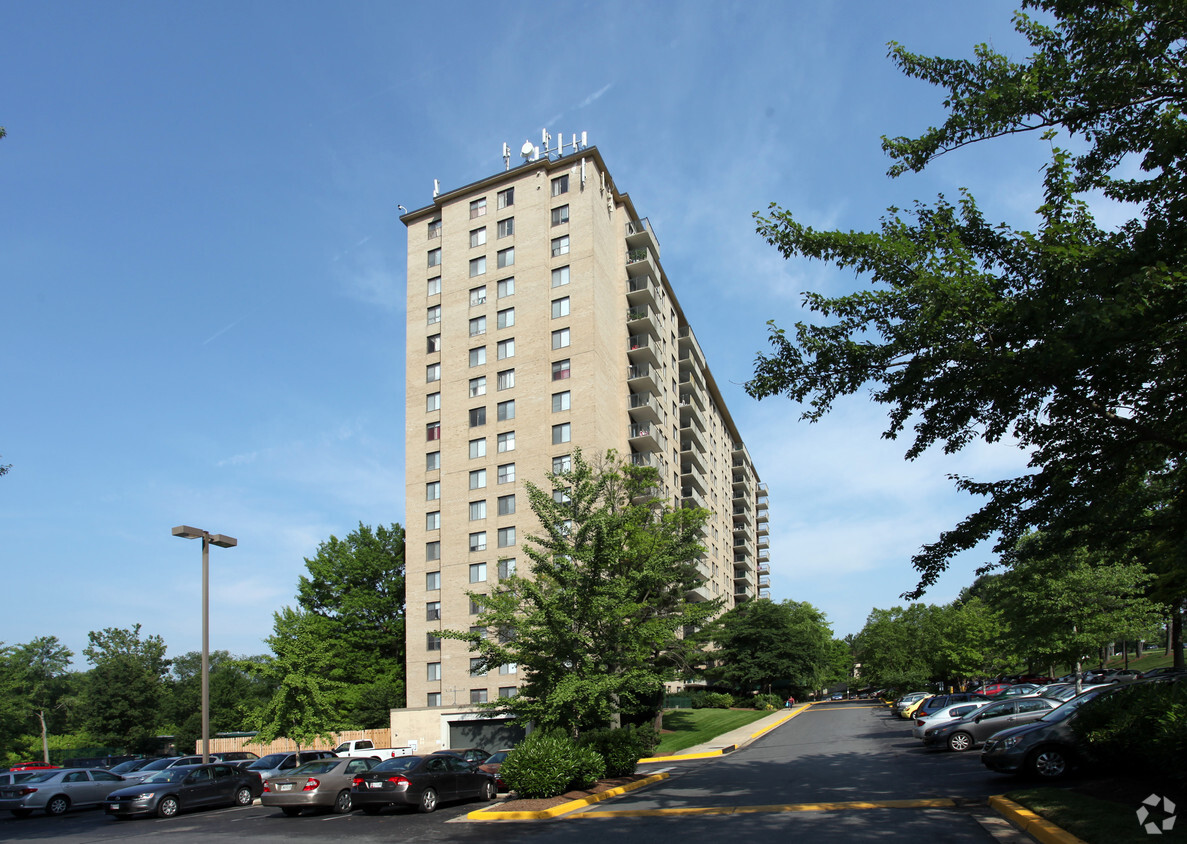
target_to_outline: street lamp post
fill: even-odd
[[[226,548],[237,546],[237,539],[221,534],[211,534],[204,530],[183,525],[172,528],[172,535],[189,539],[202,538],[202,640],[201,685],[202,756],[204,764],[209,761],[209,548],[211,544]]]

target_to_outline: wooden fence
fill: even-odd
[[[212,738],[210,742],[210,752],[215,753],[245,750],[253,752],[262,757],[270,753],[291,752],[301,749],[322,749],[331,750],[341,742],[360,739],[370,739],[376,747],[391,747],[391,728],[348,731],[333,733],[334,740],[328,744],[319,738],[312,745],[299,748],[293,740],[283,738],[266,744],[257,743],[253,737],[234,737]],[[202,753],[201,739],[197,739],[195,753]]]

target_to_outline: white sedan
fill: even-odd
[[[925,717],[915,717],[912,721],[912,736],[919,739],[923,739],[925,730],[938,726],[949,721],[961,719],[970,715],[992,701],[986,700],[982,701],[968,701],[954,704],[944,707]]]

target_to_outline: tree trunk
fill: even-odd
[[[1184,669],[1185,665],[1184,656],[1183,625],[1183,609],[1181,603],[1172,608],[1170,633],[1169,638],[1171,649],[1173,653],[1173,667],[1177,669]]]

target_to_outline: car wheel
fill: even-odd
[[[1049,780],[1061,778],[1067,773],[1069,766],[1067,756],[1057,748],[1042,748],[1033,754],[1028,761],[1027,770],[1036,777]]]
[[[382,807],[378,805],[363,805],[362,808],[363,813],[367,815],[375,815],[379,813]]]
[[[291,817],[295,817],[301,814],[301,807],[284,806],[281,807],[282,811],[286,816]]]
[[[235,803],[240,806],[247,806],[252,804],[254,799],[250,788],[246,786],[241,786],[235,793]]]
[[[169,795],[164,797],[158,802],[157,809],[158,816],[164,818],[170,818],[175,816],[179,810],[179,802],[176,796]]]
[[[418,807],[420,812],[425,813],[430,813],[434,811],[438,803],[438,796],[436,791],[431,788],[426,788],[421,795]]]
[[[346,814],[350,812],[352,808],[352,801],[351,794],[349,789],[344,789],[338,793],[331,811],[337,814]]]
[[[48,815],[57,816],[63,815],[68,811],[70,804],[69,799],[61,794],[50,799],[46,805],[45,810]]]
[[[497,790],[495,784],[492,782],[488,781],[483,784],[481,795],[481,799],[488,802],[497,798]]]
[[[972,748],[974,744],[973,738],[969,733],[961,731],[953,733],[948,740],[948,746],[951,751],[960,752],[966,751]]]

